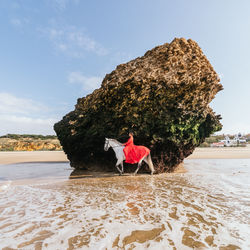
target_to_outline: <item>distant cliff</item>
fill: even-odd
[[[58,139],[54,136],[31,135],[22,135],[10,134],[12,135],[8,135],[2,136],[0,138],[0,151],[34,151],[38,150],[43,151],[49,151],[62,150],[62,148]]]

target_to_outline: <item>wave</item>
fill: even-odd
[[[2,192],[8,189],[10,186],[12,182],[12,181],[2,177],[0,177],[0,192]]]

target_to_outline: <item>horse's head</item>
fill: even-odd
[[[111,146],[109,142],[109,139],[107,138],[105,138],[104,150],[107,151],[108,151],[109,147]]]

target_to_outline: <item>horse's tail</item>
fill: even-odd
[[[151,173],[152,175],[155,171],[151,157],[151,156],[150,152],[147,156],[147,160],[149,167],[151,171]]]

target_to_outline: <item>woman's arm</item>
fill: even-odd
[[[133,143],[133,137],[131,135],[127,142],[122,145],[128,146],[126,145]]]

